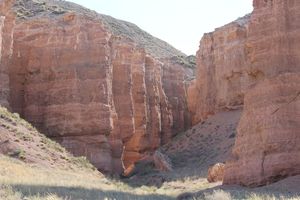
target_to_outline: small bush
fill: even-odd
[[[24,160],[26,159],[25,153],[26,152],[20,149],[17,149],[7,154],[11,157],[16,158],[18,158]]]

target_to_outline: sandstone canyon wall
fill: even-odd
[[[196,124],[205,119],[208,115],[212,115],[222,109],[231,109],[231,108],[243,105],[244,96],[247,88],[257,81],[260,77],[256,72],[248,68],[248,66],[245,61],[246,57],[245,46],[248,34],[248,24],[250,15],[246,15],[246,16],[215,30],[214,32],[205,34],[200,43],[200,48],[197,54],[197,67],[196,80],[191,83],[188,90],[189,109],[192,116],[192,123]]]
[[[233,159],[226,164],[224,184],[239,184],[249,186],[258,186],[274,182],[289,176],[300,174],[300,53],[299,49],[300,41],[300,2],[295,0],[254,0],[254,10],[249,25],[248,39],[244,49],[247,53],[246,62],[250,69],[258,72],[263,75],[264,79],[254,86],[250,88],[245,97],[245,105],[243,114],[238,129],[238,133],[235,145],[233,151]]]
[[[9,97],[9,83],[8,68],[10,57],[12,53],[13,36],[14,18],[14,14],[11,9],[13,2],[12,0],[0,0],[0,87],[0,104],[6,107],[10,106],[8,101]]]
[[[300,78],[300,65],[299,36],[300,2],[295,0],[254,0],[254,9],[253,13],[215,30],[211,33],[205,34],[200,43],[200,48],[197,54],[197,70],[196,79],[190,85],[188,89],[188,101],[189,109],[192,115],[192,123],[195,124],[222,109],[233,109],[244,106],[243,115],[239,124],[237,137],[233,151],[232,159],[226,164],[224,184],[239,184],[249,186],[257,186],[276,181],[282,178],[300,173],[299,157],[300,139],[300,92],[299,88]]]
[[[162,144],[168,142],[175,133],[186,129],[189,125],[188,121],[189,117],[186,100],[185,79],[193,73],[192,69],[181,64],[171,62],[171,57],[183,55],[165,43],[147,34],[132,24],[114,19],[108,16],[98,14],[72,3],[51,1],[26,1],[18,0],[15,6],[18,18],[14,34],[14,52],[9,70],[10,84],[10,104],[14,112],[19,113],[45,133],[48,137],[55,139],[77,156],[86,156],[100,170],[104,172],[123,172],[123,163],[126,168],[144,156],[153,152]]]

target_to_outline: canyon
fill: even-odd
[[[266,185],[300,173],[300,48],[300,3],[296,0],[254,0],[252,13],[238,19],[203,36],[196,57],[196,69],[192,58],[185,55],[168,44],[148,34],[133,24],[91,11],[73,3],[51,0],[28,1],[22,0],[0,0],[0,59],[0,104],[19,114],[50,138],[58,142],[76,156],[85,156],[101,172],[119,174],[141,160],[154,155],[157,149],[164,149],[177,166],[187,164],[183,159],[179,164],[175,157],[188,151],[189,155],[198,156],[197,161],[202,162],[204,154],[208,157],[214,146],[198,137],[205,135],[207,142],[214,134],[219,138],[217,152],[221,153],[222,148],[227,151],[222,155],[212,156],[215,163],[200,163],[206,171],[210,164],[226,162],[222,167],[223,178],[218,172],[217,180],[223,180],[224,185],[236,184],[253,187]],[[211,127],[212,119],[222,122]],[[188,141],[197,143],[190,146]],[[195,138],[187,139],[191,135]]]

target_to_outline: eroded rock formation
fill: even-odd
[[[100,171],[122,173],[124,163],[125,169],[146,155],[153,153],[162,144],[169,141],[174,133],[187,129],[189,116],[186,102],[185,79],[193,73],[191,68],[179,63],[172,62],[172,57],[182,57],[182,54],[167,44],[147,34],[134,25],[92,12],[77,5],[62,1],[26,1],[18,0],[15,6],[18,18],[14,36],[14,52],[10,68],[10,103],[13,111],[19,113],[50,137],[58,141],[77,156],[86,156]]]
[[[244,105],[244,111],[240,122],[235,146],[233,150],[233,159],[226,164],[224,184],[239,184],[249,186],[256,186],[273,182],[290,175],[299,174],[299,132],[300,128],[299,91],[300,52],[298,48],[300,43],[299,31],[300,2],[292,0],[255,0],[253,13],[216,30],[212,33],[205,34],[201,41],[200,48],[197,54],[197,79],[190,84],[188,91],[188,103],[192,116],[193,124],[200,122],[208,116],[222,109],[235,109],[235,107]]]
[[[238,129],[238,133],[235,145],[233,151],[233,159],[226,164],[226,168],[224,182],[226,184],[239,184],[247,186],[256,186],[263,185],[274,182],[286,177],[300,174],[300,140],[299,136],[300,124],[300,73],[285,73],[275,77],[269,78],[260,83],[248,93],[246,94],[244,111]]]
[[[254,81],[245,62],[245,55],[244,46],[247,38],[249,15],[248,15],[223,27],[216,29],[215,32],[205,34],[200,43],[200,48],[197,54],[197,68],[196,81],[189,86],[189,109],[192,114],[192,120],[193,124],[196,124],[207,117],[209,115],[211,115],[224,108],[242,105],[245,91],[252,83]]]
[[[14,14],[11,9],[12,5],[14,1],[12,0],[0,0],[0,87],[0,105],[7,107],[9,106],[8,100],[9,98],[9,82],[8,69],[9,59],[11,55],[13,50],[12,46],[13,42],[13,36],[14,18]]]
[[[256,186],[270,183],[292,175],[300,174],[300,63],[300,53],[299,49],[300,41],[299,35],[300,31],[299,21],[300,11],[300,2],[291,0],[278,0],[272,1],[254,0],[254,11],[251,17],[247,42],[245,48],[247,53],[246,62],[251,69],[266,77],[247,92],[245,98],[245,103],[244,112],[238,128],[238,133],[235,146],[233,150],[233,157],[231,161],[227,163],[225,171],[224,184],[239,184],[249,186]]]

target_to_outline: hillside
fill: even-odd
[[[83,158],[75,158],[62,147],[57,143],[51,140],[44,135],[39,132],[29,123],[24,120],[17,113],[11,114],[7,109],[0,106],[0,145],[0,153],[8,156],[14,158],[21,160],[26,163],[35,164],[45,167],[49,168],[53,167],[63,169],[74,169],[72,170],[88,169],[95,172],[95,168],[87,161]]]

